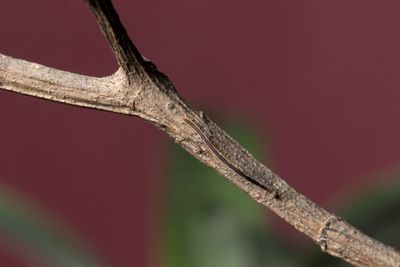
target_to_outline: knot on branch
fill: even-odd
[[[327,241],[328,241],[327,237],[327,233],[329,230],[333,230],[333,228],[332,226],[339,222],[343,221],[343,219],[339,217],[332,215],[330,215],[325,221],[322,225],[322,226],[319,232],[319,237],[317,241],[317,242],[320,246],[322,251],[328,251],[328,246]]]

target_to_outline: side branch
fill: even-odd
[[[124,76],[119,72],[111,76],[102,78],[96,78],[72,73],[51,68],[38,64],[14,58],[0,54],[0,87],[10,91],[42,98],[54,101],[66,103],[81,106],[122,113],[126,113],[124,90],[126,81]]]
[[[89,6],[97,21],[102,31],[108,40],[114,54],[120,66],[129,77],[136,75],[142,76],[146,73],[144,69],[145,63],[142,56],[129,37],[118,16],[110,0],[85,0]]]

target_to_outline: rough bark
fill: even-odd
[[[167,77],[156,69],[153,64],[142,57],[128,36],[114,9],[110,0],[86,0],[92,12],[109,42],[120,67],[116,73],[108,77],[100,78],[89,77],[58,70],[22,60],[16,59],[0,54],[0,87],[11,91],[84,107],[94,108],[119,113],[138,116],[152,123],[164,131],[191,154],[214,169],[248,194],[256,201],[269,208],[279,216],[319,244],[322,250],[355,265],[362,266],[400,266],[400,255],[398,251],[369,237],[353,227],[340,218],[318,206],[292,188],[283,180],[256,159],[203,113],[192,108],[178,93]]]

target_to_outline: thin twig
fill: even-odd
[[[141,75],[145,74],[144,65],[144,61],[139,51],[134,45],[128,35],[110,1],[85,0],[90,8],[103,32],[106,37],[107,38],[120,67],[127,73],[129,77],[133,76],[137,74]]]
[[[322,250],[330,254],[341,258],[355,265],[364,266],[400,266],[400,254],[393,248],[385,245],[369,237],[353,227],[340,218],[318,206],[292,188],[283,180],[258,161],[246,150],[201,112],[194,110],[181,98],[168,78],[157,70],[154,65],[144,60],[129,38],[114,9],[110,0],[85,0],[88,4],[107,39],[121,68],[114,75],[103,78],[93,78],[61,71],[5,56],[0,54],[0,87],[8,90],[70,104],[138,116],[154,124],[166,132],[178,143],[194,156],[214,169],[252,197],[256,201],[269,208],[279,216],[319,244]]]

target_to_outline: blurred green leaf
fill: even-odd
[[[40,208],[31,200],[4,185],[0,185],[0,234],[1,232],[0,246],[5,246],[11,248],[17,255],[21,255],[24,259],[33,258],[40,261],[42,266],[73,267],[96,267],[103,266],[87,249],[83,247],[81,242],[74,237],[75,235],[68,231],[66,227],[59,223],[51,216],[47,212]]]
[[[268,220],[264,208],[253,201],[244,193],[185,152],[173,146],[169,164],[170,170],[166,187],[167,195],[164,208],[163,219],[160,224],[162,239],[160,251],[161,255],[158,262],[160,267],[220,267],[224,266],[237,267],[285,266],[301,267],[318,266],[350,266],[343,261],[321,252],[317,245],[298,247],[291,247],[279,238],[268,225]],[[383,242],[399,247],[400,222],[400,174],[395,174],[389,180],[387,176],[376,180],[392,182],[382,182],[380,186],[376,186],[358,195],[353,195],[339,214],[354,226]],[[238,141],[259,158],[262,145],[248,125],[240,127],[234,125],[228,128],[232,134]]]
[[[166,267],[221,267],[225,266],[236,267],[281,266],[298,266],[297,260],[298,256],[296,251],[288,249],[273,232],[269,231],[265,209],[223,178],[182,150],[174,147],[172,150],[169,164],[170,170],[168,177],[163,219],[160,226],[162,235],[161,256],[159,260],[159,266]],[[230,125],[230,133],[243,145],[260,159],[262,145],[260,141],[248,126],[244,127]]]

